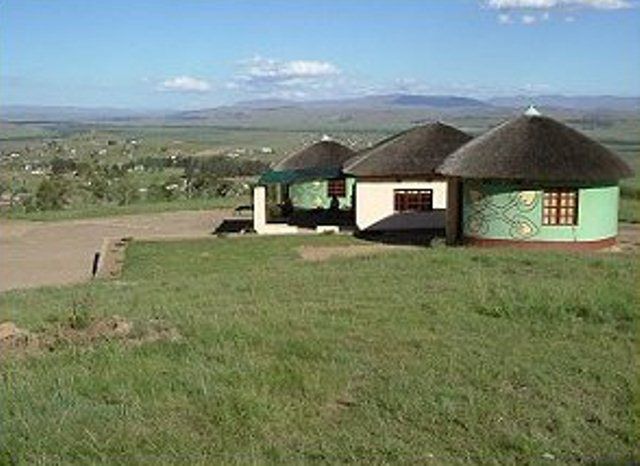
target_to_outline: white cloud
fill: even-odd
[[[210,91],[211,87],[210,83],[205,80],[184,75],[168,79],[162,82],[158,87],[159,90],[192,93],[204,93]]]
[[[320,94],[325,91],[329,91],[337,87],[345,80],[340,69],[330,62],[313,60],[297,60],[285,61],[257,56],[251,59],[240,62],[241,71],[226,85],[231,89],[263,96],[289,98],[303,98]]]
[[[551,85],[542,83],[525,83],[525,84],[517,88],[517,93],[528,94],[533,95],[543,93],[548,93],[553,91],[553,87]]]
[[[260,79],[267,78],[277,80],[304,79],[314,78],[339,74],[339,69],[331,63],[322,61],[305,60],[282,61],[259,57],[255,57],[247,62],[247,75],[253,78]]]
[[[550,20],[550,14],[547,12],[538,15],[530,13],[522,14],[520,17],[520,22],[525,25],[532,25],[538,22],[544,22]],[[511,14],[507,13],[500,13],[497,17],[498,23],[503,24],[514,24],[514,21]]]
[[[590,8],[602,10],[611,10],[629,8],[633,5],[629,0],[486,0],[486,5],[491,8],[498,9],[548,9],[565,7],[584,8]]]
[[[353,74],[341,69],[331,62],[308,60],[299,60],[287,61],[261,57],[255,57],[251,59],[238,62],[238,73],[225,85],[233,92],[236,99],[269,98],[299,100],[316,100],[348,98],[370,95],[399,94],[454,95],[480,98],[501,95],[529,94],[535,92],[551,92],[552,88],[542,84],[520,84],[516,86],[490,85],[475,82],[431,81],[425,77],[415,76],[398,77],[392,80],[378,80],[370,76]],[[520,21],[520,16],[509,16],[509,22]]]
[[[573,12],[583,9],[608,10],[617,10],[638,7],[638,0],[481,0],[486,7],[501,11],[496,18],[499,24],[511,24],[514,12],[521,12],[520,21],[522,24],[531,25],[537,22],[543,22],[548,21],[551,17],[550,10],[557,10],[567,12]],[[568,16],[564,18],[566,22],[574,22],[575,16]]]

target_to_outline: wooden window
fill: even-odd
[[[416,212],[429,211],[433,209],[433,191],[430,189],[421,189],[419,190],[394,190],[394,210],[397,212]]]
[[[327,196],[330,197],[336,196],[337,197],[346,197],[346,183],[345,179],[332,179],[328,180],[327,191]]]
[[[551,225],[566,226],[577,225],[578,221],[578,194],[576,189],[553,189],[551,190],[545,190],[543,194],[543,212],[542,225]]]

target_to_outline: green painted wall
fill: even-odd
[[[327,190],[328,180],[313,181],[293,184],[289,186],[289,195],[295,208],[307,209],[324,208],[329,208],[331,200],[327,195]],[[352,204],[352,193],[355,182],[355,178],[346,178],[346,197],[342,198],[338,198],[340,202],[340,208],[345,209],[350,209]]]
[[[595,186],[577,186],[565,185],[556,187],[576,187],[578,191],[578,224],[574,226],[550,226],[542,225],[542,195],[545,185],[532,186],[525,187],[497,181],[466,180],[463,184],[463,230],[465,236],[478,238],[541,241],[587,241],[608,238],[617,235],[619,189],[617,185]]]

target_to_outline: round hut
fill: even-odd
[[[288,156],[262,175],[253,191],[253,220],[254,230],[261,234],[296,233],[298,226],[315,227],[321,224],[338,225],[351,223],[351,213],[352,195],[354,179],[345,177],[342,170],[344,163],[355,155],[354,151],[343,145],[324,137],[322,141],[318,142]]]
[[[334,196],[338,199],[340,208],[347,209],[351,208],[351,195],[353,180],[345,178],[342,172],[343,164],[356,154],[353,150],[339,143],[326,138],[288,156],[278,163],[269,171],[262,175],[259,181],[260,185],[275,185],[280,192],[280,197],[289,199],[294,207],[302,209],[328,209]]]
[[[619,179],[634,175],[632,169],[621,159],[607,148],[577,131],[553,119],[543,116],[532,107],[524,115],[504,123],[471,141],[448,157],[438,169],[439,173],[462,181],[462,209],[461,216],[463,240],[468,243],[487,246],[498,245],[510,245],[547,248],[594,249],[615,245],[618,223]]]
[[[471,136],[453,127],[440,122],[418,126],[392,136],[380,142],[356,156],[345,165],[344,172],[356,178],[356,225],[360,230],[375,231],[419,230],[439,230],[445,227],[445,212],[447,208],[447,180],[441,175],[436,174],[434,170],[452,153],[470,140]]]

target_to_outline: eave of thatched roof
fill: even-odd
[[[550,118],[533,114],[521,116],[500,125],[466,144],[449,156],[436,171],[444,175],[468,178],[503,179],[543,181],[613,182],[633,175],[632,169],[620,158],[606,147],[564,124]]]
[[[438,122],[409,129],[380,142],[371,148],[362,152],[346,164],[344,169],[345,173],[358,177],[400,177],[404,176],[433,175],[434,171],[446,157],[471,139],[469,135],[457,129],[442,123]]]
[[[331,167],[329,168],[315,168],[292,170],[271,170],[262,174],[258,181],[258,184],[288,184],[299,183],[316,180],[323,180],[339,178],[342,176],[341,168]]]
[[[346,161],[356,154],[353,150],[335,141],[320,141],[299,151],[288,156],[273,167],[273,171],[296,170],[323,169],[340,169]]]
[[[263,174],[258,181],[259,184],[271,184],[276,183],[289,184],[321,179],[330,179],[342,176],[342,168],[345,162],[356,154],[353,150],[339,143],[328,140],[322,140],[288,156],[273,167],[273,169]]]

